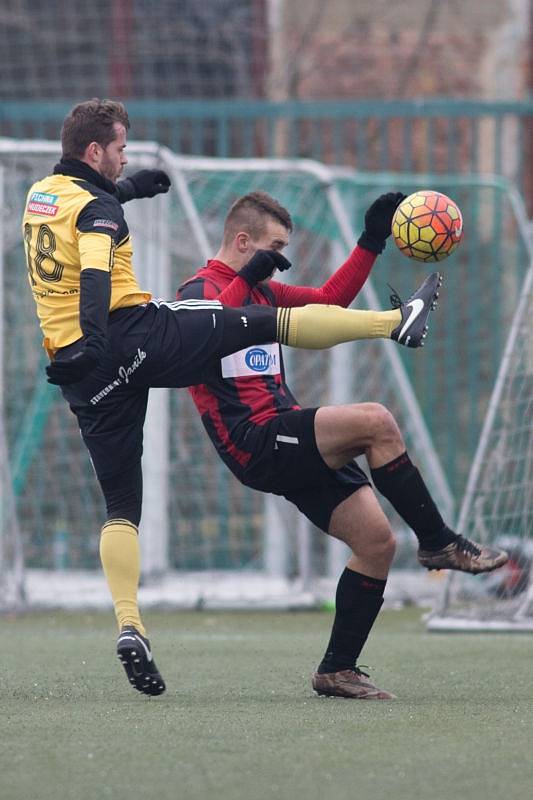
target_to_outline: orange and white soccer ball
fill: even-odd
[[[394,214],[392,222],[392,233],[395,243],[404,255],[419,261],[430,262],[440,261],[448,257],[455,251],[461,240],[463,232],[463,223],[461,211],[455,202],[440,192],[429,190],[420,190],[410,195],[400,203]]]

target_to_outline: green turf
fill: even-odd
[[[330,613],[147,613],[156,660],[168,684],[167,694],[152,700],[132,691],[114,654],[114,631],[110,615],[68,614],[31,615],[12,619],[0,618],[1,671],[0,797],[4,800],[116,800],[145,797],[149,800],[262,800],[267,798],[407,800],[494,800],[531,797],[533,779],[533,638],[526,635],[447,635],[426,633],[417,610],[383,613],[361,660],[373,666],[373,680],[400,696],[394,703],[318,698],[310,690],[309,675],[323,650],[332,618]]]

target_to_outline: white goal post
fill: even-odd
[[[346,555],[344,546],[316,533],[287,503],[243,488],[218,460],[186,391],[154,390],[151,397],[145,431],[144,506],[141,534],[144,583],[141,593],[148,601],[190,606],[314,603],[327,586],[328,596]],[[25,543],[27,597],[30,603],[109,604],[98,566],[98,538],[104,507],[74,422],[58,392],[44,382],[37,324],[27,283],[20,240],[20,222],[25,194],[31,182],[50,172],[59,153],[56,143],[0,139],[0,164],[4,169],[6,189],[2,218],[5,306],[10,327],[2,337],[4,416],[11,474],[9,480],[17,496],[18,521]],[[141,284],[158,296],[173,297],[177,286],[216,251],[229,205],[238,196],[254,189],[266,189],[294,213],[296,224],[288,257],[298,262],[298,282],[319,285],[351,249],[356,239],[352,219],[336,186],[335,171],[307,160],[234,160],[181,157],[153,143],[128,143],[129,169],[158,166],[168,171],[172,180],[171,194],[128,204],[126,212],[134,242],[135,268]],[[303,405],[372,400],[385,403],[398,419],[412,455],[420,466],[446,519],[453,518],[453,497],[404,366],[395,344],[381,340],[344,345],[329,352],[287,353],[289,381]],[[379,304],[371,281],[367,281],[358,304],[376,308]],[[8,529],[1,530],[1,537],[12,536]],[[395,528],[406,528],[394,517]]]
[[[14,494],[13,495],[6,437],[3,417],[0,414],[0,610],[17,610],[23,607],[25,603],[24,574],[22,539],[19,527]]]
[[[3,403],[4,390],[0,394],[0,609],[18,609],[24,605],[24,579],[22,539],[18,523],[7,441]],[[4,338],[4,288],[3,274],[4,226],[0,217],[0,343]],[[0,165],[0,211],[4,205],[4,170]],[[3,365],[3,347],[0,346],[0,377],[4,376]],[[3,380],[0,385],[3,389]]]

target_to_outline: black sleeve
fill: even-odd
[[[80,327],[85,337],[94,336],[107,336],[107,330],[111,293],[111,273],[98,269],[85,268],[81,271],[80,278]]]
[[[116,196],[120,204],[122,204],[136,198],[136,194],[135,187],[133,183],[129,178],[126,178],[121,181],[118,181],[116,185]]]
[[[123,211],[121,205],[114,196],[110,195],[98,197],[91,201],[83,208],[78,216],[76,223],[77,229],[84,233],[101,233],[109,235],[117,244],[124,238],[124,232],[125,224]]]
[[[205,281],[203,278],[198,278],[186,283],[179,287],[176,294],[177,298],[182,300],[195,299],[205,299],[204,289]]]

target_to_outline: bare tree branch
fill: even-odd
[[[423,21],[416,44],[414,46],[403,70],[400,72],[397,85],[396,94],[399,98],[404,95],[409,87],[411,79],[417,69],[420,59],[425,53],[425,48],[427,40],[436,22],[441,4],[440,0],[432,0]]]

